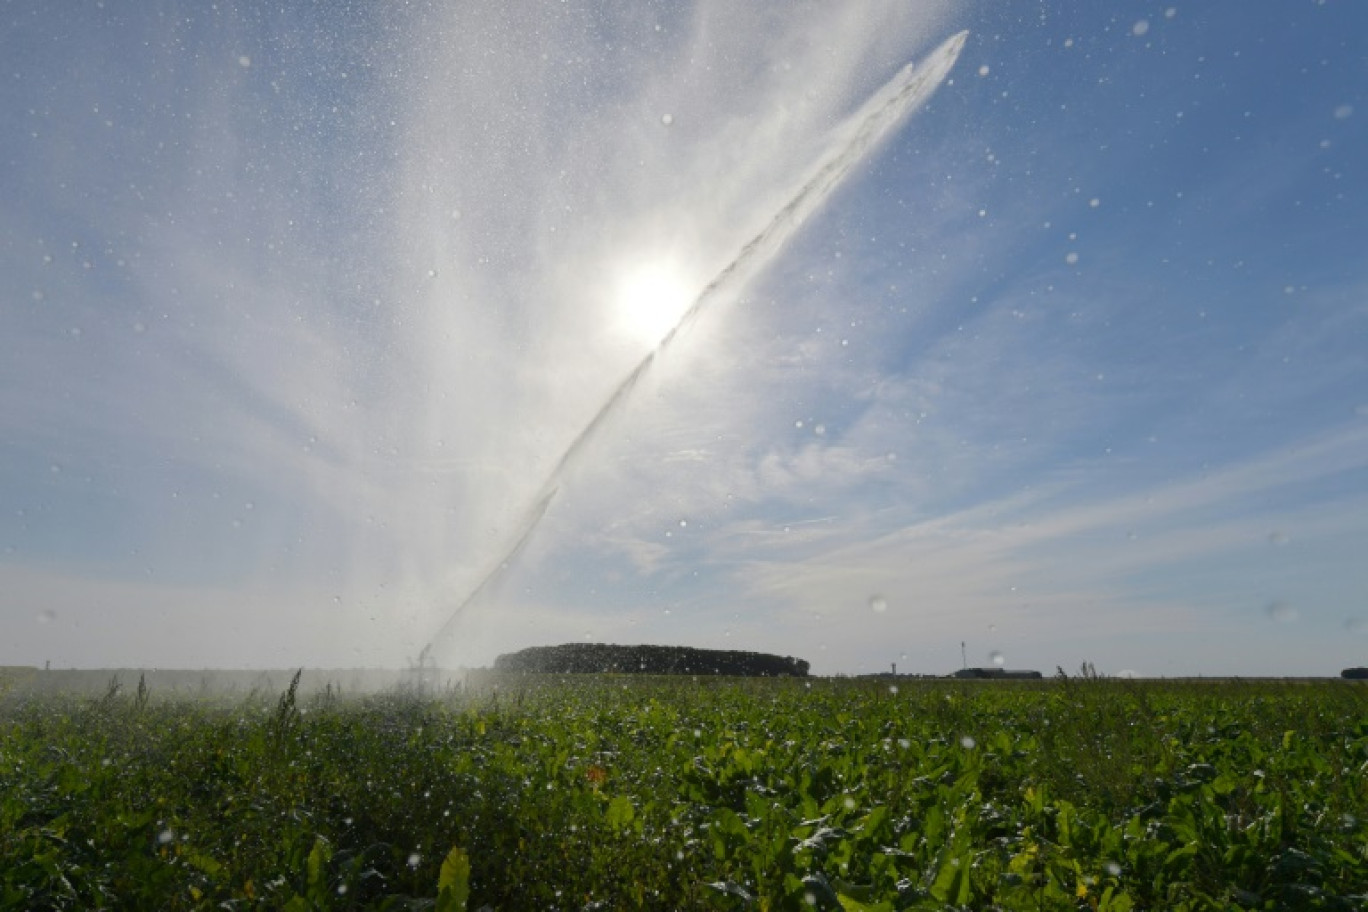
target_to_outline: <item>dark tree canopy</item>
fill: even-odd
[[[1015,670],[992,667],[993,668],[964,668],[953,673],[952,677],[959,678],[992,679],[1039,679],[1043,676],[1039,671],[1031,670]]]
[[[649,645],[628,646],[597,644],[565,644],[560,646],[533,647],[498,657],[494,664],[494,671],[558,674],[628,673],[666,675],[676,674],[738,676],[807,676],[809,663],[801,659],[744,651],[698,649],[689,647]]]

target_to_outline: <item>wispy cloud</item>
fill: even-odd
[[[341,593],[331,623],[347,630],[360,612],[378,611],[418,638],[506,545],[511,526],[564,447],[644,351],[624,330],[613,299],[622,272],[659,261],[700,285],[762,225],[827,142],[829,131],[892,72],[939,39],[945,4],[875,4],[856,16],[815,8],[800,16],[712,2],[659,13],[577,10],[550,3],[534,9],[353,12],[335,19],[242,16],[232,7],[188,15],[174,25],[122,12],[101,31],[75,21],[59,53],[17,62],[36,113],[13,110],[26,132],[12,137],[25,204],[6,211],[7,296],[24,303],[6,312],[0,419],[8,444],[3,491],[43,488],[5,529],[14,567],[43,566],[65,617],[80,613],[55,580],[102,573],[113,599],[125,586],[166,587],[184,601],[217,606],[223,625],[260,625],[266,618],[250,598],[229,609],[222,592]],[[104,60],[117,79],[74,62],[112,37],[140,51]],[[272,619],[287,642],[309,637],[305,612]],[[772,465],[771,473],[814,472],[812,455]],[[61,529],[78,520],[104,533],[81,542]],[[148,655],[178,651],[176,639],[148,638]],[[636,545],[637,565],[652,566],[651,548]],[[92,492],[98,507],[76,520]],[[92,639],[83,661],[100,661]]]

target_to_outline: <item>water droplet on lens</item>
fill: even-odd
[[[41,624],[47,624],[56,620],[57,616],[56,612],[48,607],[40,611],[37,616],[37,622]]]
[[[869,600],[869,606],[875,613],[882,613],[886,611],[888,607],[887,600],[881,595],[874,595]]]
[[[674,118],[672,114],[667,113],[661,116],[661,121],[662,125],[666,126],[670,126],[674,123]]]
[[[158,842],[164,845],[173,841],[175,837],[174,832],[169,828],[161,831],[158,835]]]
[[[1334,118],[1341,120],[1347,119],[1353,114],[1354,110],[1353,106],[1349,104],[1341,104],[1334,109]]]
[[[966,749],[974,749],[976,746],[976,741],[972,736],[964,735],[960,740],[961,745]]]
[[[1137,37],[1145,35],[1149,31],[1150,25],[1148,21],[1144,19],[1141,19],[1134,23],[1131,30],[1133,35],[1137,36]]]
[[[1104,863],[1104,868],[1108,874],[1114,877],[1120,875],[1122,870],[1121,865],[1114,861],[1108,861]]]
[[[407,861],[407,865],[412,869],[416,869],[421,862],[421,855],[416,852],[409,854]]]
[[[982,77],[989,75],[990,71],[990,66],[986,65],[981,65],[978,69],[978,75]]]
[[[1079,259],[1079,255],[1075,252],[1069,252],[1065,258],[1067,264],[1074,265],[1078,263]]]
[[[999,651],[995,650],[989,653],[990,660],[995,666],[1002,667],[1005,663],[1005,656]]]
[[[1296,621],[1298,617],[1298,612],[1296,608],[1281,600],[1275,600],[1267,606],[1266,611],[1271,618],[1281,623],[1290,623]]]

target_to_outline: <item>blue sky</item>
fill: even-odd
[[[564,451],[695,296],[789,200],[880,86],[961,29],[970,35],[949,77],[742,286],[709,303],[566,470],[534,535],[433,647],[444,664],[482,665],[504,650],[563,641],[671,642],[802,655],[817,672],[950,671],[962,661],[1052,670],[1089,660],[1106,673],[1305,675],[1368,663],[1368,106],[1363,49],[1368,10],[1348,0],[1228,3],[520,4],[414,4],[403,10],[165,4],[156,9],[11,3],[1,11],[0,162],[0,663],[66,666],[398,666],[414,658],[507,552]]]

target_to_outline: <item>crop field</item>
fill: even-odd
[[[477,691],[349,697],[276,693],[229,700],[163,698],[142,688],[111,689],[103,698],[15,695],[0,700],[0,907],[7,909],[410,909],[1105,910],[1368,909],[1368,687],[1352,682],[1137,682],[1061,676],[1041,682],[506,677]]]

